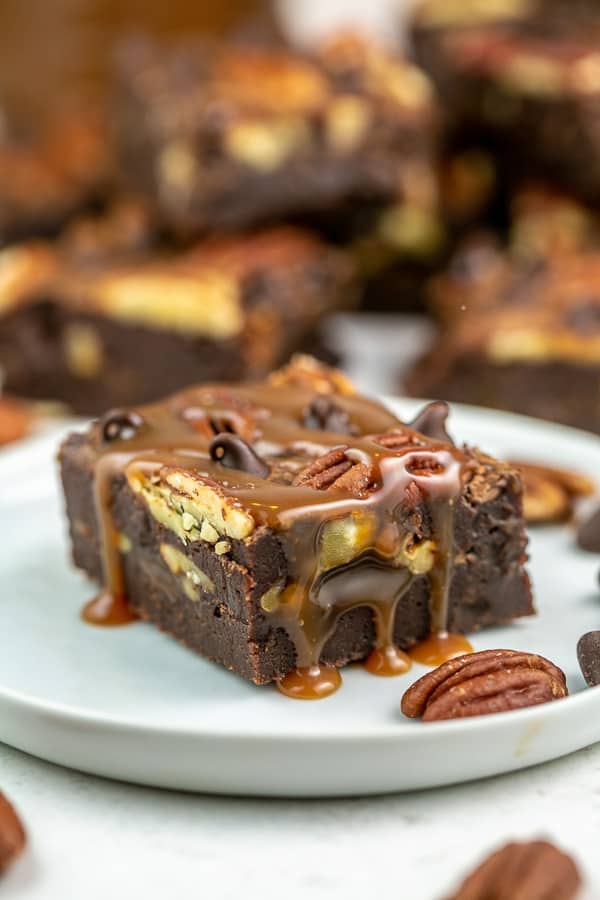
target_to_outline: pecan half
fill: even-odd
[[[344,446],[336,447],[319,457],[299,473],[294,480],[294,485],[302,485],[320,490],[334,489],[347,490],[352,496],[361,497],[374,485],[374,476],[371,467],[364,462],[350,458],[348,454],[348,448]]]
[[[550,661],[536,654],[511,650],[499,649],[463,655],[450,660],[424,676],[412,685],[403,696],[401,707],[404,714],[410,718],[422,717],[423,721],[434,721],[496,713],[533,706],[567,696],[568,692],[564,673]]]
[[[547,841],[539,840],[523,843],[511,842],[494,852],[469,875],[456,892],[451,895],[447,900],[551,900],[573,900],[581,885],[581,876],[572,858]]]
[[[571,517],[575,501],[579,498],[594,494],[595,486],[588,478],[574,471],[563,470],[547,466],[517,461],[510,461],[520,472],[524,490],[524,517],[529,524],[548,524],[563,521]]]
[[[0,874],[7,870],[23,851],[26,843],[26,835],[22,824],[14,808],[5,796],[0,791]]]

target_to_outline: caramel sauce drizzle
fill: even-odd
[[[277,683],[283,694],[310,700],[335,692],[342,680],[336,668],[322,663],[322,655],[343,614],[360,607],[371,607],[376,633],[375,648],[364,664],[370,673],[386,676],[407,672],[413,659],[421,661],[454,655],[463,638],[447,634],[449,589],[453,570],[454,507],[461,490],[465,453],[446,442],[431,440],[404,425],[382,405],[360,397],[335,395],[335,404],[346,413],[361,437],[309,429],[302,424],[304,412],[316,395],[309,389],[262,384],[236,386],[206,385],[178,394],[169,401],[130,412],[137,424],[127,436],[103,435],[101,422],[96,424],[95,439],[99,457],[95,470],[95,495],[101,542],[105,589],[84,609],[84,618],[93,624],[118,625],[136,618],[127,602],[120,551],[111,509],[114,478],[140,475],[159,481],[172,470],[183,470],[202,483],[215,485],[236,506],[251,514],[257,526],[266,525],[278,533],[288,560],[288,580],[273,611],[267,613],[274,628],[284,628],[295,646],[297,669]],[[394,643],[395,612],[416,576],[393,558],[405,536],[397,522],[410,485],[417,485],[430,520],[435,549],[433,566],[429,572],[431,636],[405,654]],[[375,474],[375,488],[358,497],[334,486],[326,490],[291,483],[294,473],[340,444],[348,447],[348,455],[368,463]],[[365,517],[373,531],[367,544],[352,561],[326,569],[320,564],[323,529],[331,522],[356,515]],[[229,468],[210,458],[209,447],[217,432],[236,432],[272,467],[268,477]],[[406,434],[406,443],[394,450],[381,445],[376,438],[391,431]]]

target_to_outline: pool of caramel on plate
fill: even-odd
[[[297,669],[277,683],[283,693],[302,699],[320,698],[334,692],[342,681],[337,669],[320,664],[323,649],[345,611],[364,606],[372,608],[376,632],[375,647],[363,665],[375,675],[390,676],[408,671],[412,659],[433,665],[470,648],[463,635],[448,635],[448,596],[453,567],[454,508],[461,491],[461,473],[467,458],[450,444],[430,440],[405,427],[381,404],[359,397],[335,396],[335,404],[344,410],[362,437],[308,429],[301,422],[315,394],[310,390],[259,385],[228,387],[207,385],[175,396],[170,402],[144,407],[135,413],[140,423],[127,437],[104,441],[99,429],[95,489],[103,552],[104,588],[84,609],[83,616],[89,623],[109,625],[124,624],[136,617],[127,602],[117,534],[110,511],[113,479],[120,474],[158,475],[163,470],[182,469],[207,482],[213,482],[253,517],[257,525],[267,525],[278,533],[288,558],[288,581],[273,612],[268,612],[274,627],[285,628],[296,649]],[[393,636],[396,607],[416,577],[405,567],[392,564],[403,535],[398,532],[395,513],[405,500],[409,484],[416,483],[427,506],[433,526],[434,561],[429,573],[431,635],[405,653],[395,646]],[[225,466],[211,458],[209,448],[216,433],[236,433],[269,462],[299,455],[305,465],[335,447],[348,446],[347,456],[368,464],[374,474],[374,487],[357,497],[334,487],[326,490],[291,483],[294,473],[262,477]],[[363,513],[374,523],[372,543],[355,560],[328,571],[319,571],[319,549],[322,530],[329,521]],[[397,430],[408,435],[408,442],[393,451],[377,442],[377,436]]]

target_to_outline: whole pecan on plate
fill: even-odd
[[[0,793],[0,875],[6,871],[24,850],[26,839],[24,828],[15,810],[4,794]]]
[[[524,843],[511,842],[491,854],[468,876],[456,892],[448,896],[445,900],[573,900],[581,885],[581,876],[575,863],[569,856],[547,841],[538,840]]]
[[[411,718],[422,717],[423,721],[435,721],[504,712],[540,704],[567,696],[568,692],[564,673],[550,661],[536,654],[504,649],[498,649],[463,655],[450,660],[422,677],[407,690],[402,699],[402,713]]]

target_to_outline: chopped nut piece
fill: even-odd
[[[369,106],[365,101],[353,95],[339,97],[330,107],[328,111],[325,125],[326,139],[335,152],[343,153],[352,152],[356,150],[364,138],[369,126],[370,116]]]
[[[104,355],[102,343],[96,329],[90,325],[75,322],[67,325],[63,335],[63,350],[67,367],[75,377],[88,379],[97,377],[102,369],[104,360]]]
[[[288,157],[307,146],[310,140],[310,134],[302,119],[285,118],[278,121],[244,121],[233,124],[225,136],[225,146],[230,155],[252,167],[267,171],[277,168],[283,164]]]
[[[199,524],[195,517],[188,512],[184,512],[181,518],[181,523],[184,531],[189,532],[194,528],[198,528]]]
[[[231,551],[231,543],[227,541],[218,541],[215,545],[215,553],[218,555],[225,555]]]
[[[171,544],[164,543],[160,545],[160,551],[161,555],[173,575],[182,575],[191,582],[192,585],[210,593],[214,592],[215,586],[211,578],[197,566],[183,553]],[[198,592],[194,592],[195,598]],[[186,590],[189,591],[189,585]]]
[[[290,363],[272,374],[269,379],[270,383],[276,386],[284,386],[312,388],[319,394],[333,394],[338,393],[344,396],[352,396],[356,393],[353,383],[340,371],[321,363],[313,357],[301,354],[295,354],[291,359]]]

